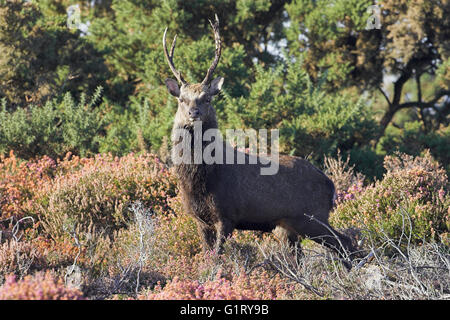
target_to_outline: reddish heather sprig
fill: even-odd
[[[43,187],[42,185],[51,180],[57,163],[46,155],[39,159],[34,159],[27,161],[23,161],[17,158],[12,150],[7,157],[0,155],[0,187],[0,211],[3,219],[11,217],[18,219],[33,213],[34,196],[36,191]]]

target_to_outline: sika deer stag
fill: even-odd
[[[296,242],[299,235],[310,237],[315,241],[331,248],[343,257],[354,251],[350,239],[333,229],[328,223],[329,213],[334,204],[335,192],[334,184],[325,174],[308,162],[298,157],[288,156],[280,156],[278,173],[274,175],[260,175],[261,164],[248,164],[232,164],[184,163],[175,164],[175,169],[178,179],[184,210],[196,219],[199,231],[202,236],[204,249],[212,249],[221,250],[224,239],[230,235],[234,229],[249,230],[257,230],[267,232],[274,231],[278,236],[288,240],[292,244]],[[214,32],[216,49],[214,60],[201,83],[188,84],[172,62],[176,43],[176,35],[169,54],[166,45],[167,27],[163,37],[164,53],[169,66],[177,80],[165,79],[169,93],[178,99],[178,108],[175,117],[172,135],[173,150],[182,143],[192,144],[193,139],[179,139],[175,132],[180,129],[188,130],[188,134],[193,135],[194,123],[201,122],[203,131],[217,128],[216,112],[211,104],[212,98],[220,92],[224,78],[218,77],[211,81],[213,73],[217,66],[221,55],[221,42],[219,32],[219,21],[216,15],[215,23],[210,22]],[[222,141],[224,148],[232,148],[227,142]],[[240,151],[233,149],[235,157],[239,156]],[[206,147],[208,143],[202,143],[202,148]],[[172,150],[172,158],[177,156]],[[247,160],[250,155],[244,154]]]

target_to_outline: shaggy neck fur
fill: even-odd
[[[203,163],[199,164],[192,164],[181,163],[175,166],[175,171],[179,181],[179,186],[185,206],[190,214],[194,215],[195,218],[204,224],[208,225],[212,225],[216,222],[217,217],[214,213],[216,207],[211,192],[214,188],[217,173],[216,169],[216,165]],[[191,159],[193,159],[194,143],[194,133],[192,125],[186,124],[175,124],[173,129],[184,129],[188,131],[191,136]],[[202,123],[202,133],[209,129],[217,129],[217,122],[215,118],[209,121]],[[189,143],[187,138],[180,141],[172,141],[174,145],[181,143]],[[210,142],[202,142],[202,152],[206,145]]]

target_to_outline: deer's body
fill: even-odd
[[[268,232],[275,230],[277,234],[293,243],[299,236],[307,236],[342,253],[346,250],[353,251],[350,239],[331,228],[328,223],[329,213],[333,206],[335,191],[333,182],[322,172],[307,161],[297,157],[287,156],[280,156],[278,173],[271,175],[261,175],[261,163],[250,165],[247,158],[245,164],[207,164],[181,163],[174,166],[179,180],[179,187],[185,211],[196,218],[199,230],[203,238],[205,248],[220,250],[224,239],[231,234],[234,229],[253,230]],[[175,118],[173,131],[186,128],[193,136],[193,121],[201,121],[203,130],[218,128],[215,111],[211,104],[212,97],[219,92],[223,83],[223,78],[219,77],[210,82],[210,77],[220,57],[220,38],[218,32],[218,21],[216,17],[216,24],[212,24],[215,32],[216,46],[216,58],[205,79],[201,84],[187,84],[174,66],[172,60],[175,43],[174,39],[170,56],[165,46],[165,33],[163,40],[166,57],[174,74],[182,85],[180,89],[176,81],[168,79],[166,83],[170,93],[178,98],[179,106]],[[174,146],[180,143],[192,143],[193,139],[178,140],[173,133],[172,142]],[[225,148],[232,148],[228,143],[221,141]],[[236,156],[240,151],[231,149]],[[204,142],[203,147],[208,143]]]

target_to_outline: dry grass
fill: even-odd
[[[407,241],[407,246],[400,245],[403,239],[392,239],[385,232],[383,236],[384,242],[376,247],[371,239],[366,239],[363,250],[370,255],[370,259],[364,258],[353,261],[353,267],[349,273],[329,251],[321,247],[303,249],[300,255],[296,249],[291,248],[285,243],[272,243],[260,245],[260,249],[265,259],[265,264],[290,280],[299,283],[303,288],[319,298],[344,299],[399,299],[403,300],[420,299],[450,299],[450,248],[444,244],[433,242],[424,242],[420,245],[415,244],[411,241]],[[411,240],[413,238],[411,222],[405,211],[398,213],[403,215],[405,222],[401,237]]]

